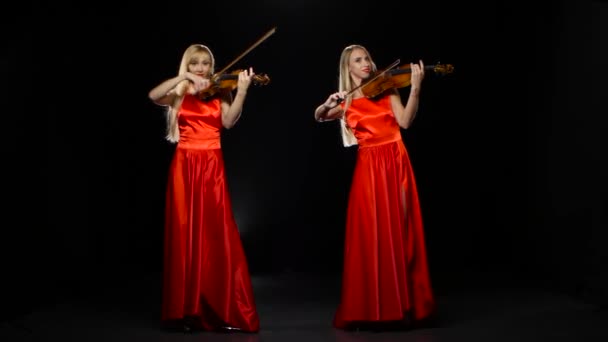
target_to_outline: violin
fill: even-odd
[[[390,69],[383,72],[372,78],[361,86],[361,90],[364,96],[369,97],[374,97],[389,89],[406,87],[411,84],[411,68],[409,63],[394,69]],[[451,64],[437,64],[435,65],[424,65],[424,71],[431,70],[437,74],[444,75],[452,73],[454,68]]]
[[[234,90],[238,84],[238,74],[244,70],[235,70],[229,73],[223,72],[227,70],[238,61],[261,43],[276,32],[276,27],[270,30],[220,71],[211,77],[211,86],[199,92],[200,99],[206,99],[214,95],[223,90]],[[265,85],[269,83],[271,78],[264,74],[257,75],[257,74],[252,77],[252,81],[254,85]]]
[[[238,83],[239,73],[244,70],[238,69],[240,70],[235,70],[229,73],[217,73],[211,77],[211,85],[207,88],[199,92],[198,96],[202,99],[207,99],[215,95],[220,92],[225,91],[232,91],[237,87]],[[252,78],[252,83],[257,86],[266,85],[270,82],[270,78],[265,74],[255,74]]]

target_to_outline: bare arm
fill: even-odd
[[[192,73],[188,72],[166,80],[155,87],[149,92],[148,97],[155,103],[161,105],[171,105],[176,95],[175,90],[177,85],[186,80],[192,82],[192,91],[195,92],[205,89],[210,86],[210,81]]]
[[[420,60],[420,64],[412,63],[411,65],[412,71],[409,97],[408,97],[405,107],[402,103],[401,98],[396,90],[391,95],[391,103],[394,114],[400,127],[406,129],[410,126],[414,119],[418,110],[421,85],[421,83],[424,77],[424,64]]]
[[[222,124],[225,128],[229,129],[233,127],[241,116],[244,102],[247,94],[247,90],[251,83],[252,77],[255,75],[252,68],[245,70],[239,73],[239,77],[236,94],[233,100],[230,93],[227,93],[222,99]]]
[[[334,120],[342,117],[344,113],[342,109],[338,104],[338,100],[343,100],[346,95],[346,92],[336,92],[328,97],[325,102],[317,107],[314,113],[315,120],[319,122],[328,121]]]

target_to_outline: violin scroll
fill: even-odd
[[[449,64],[437,64],[433,66],[432,66],[435,73],[440,75],[444,75],[453,73],[454,68],[453,65]]]
[[[252,81],[254,85],[259,85],[257,86],[266,85],[270,83],[270,77],[265,74],[257,74],[252,77]]]

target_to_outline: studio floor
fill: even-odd
[[[273,342],[334,341],[340,342],[393,341],[425,342],[436,341],[504,341],[515,342],[538,341],[608,341],[608,312],[603,308],[574,297],[545,290],[537,286],[527,285],[525,280],[514,281],[506,276],[468,275],[450,282],[453,286],[437,286],[438,319],[432,326],[402,331],[345,331],[334,329],[331,325],[339,294],[340,279],[334,275],[285,272],[271,275],[254,275],[252,279],[261,326],[258,334],[168,331],[159,325],[159,275],[154,273],[130,277],[118,277],[90,288],[95,290],[65,294],[23,313],[0,322],[0,341],[144,341],[148,342],[195,341]],[[435,284],[446,284],[446,279],[436,279]]]

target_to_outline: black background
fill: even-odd
[[[514,274],[554,290],[606,303],[606,176],[604,83],[606,52],[605,2],[588,4],[565,1],[532,5],[523,1],[491,1],[475,5],[456,2],[389,2],[305,1],[273,2],[187,2],[154,8],[125,4],[22,3],[3,14],[2,45],[3,222],[1,263],[4,283],[4,313],[26,310],[53,300],[60,294],[83,291],[97,283],[125,283],[140,276],[161,272],[164,199],[167,170],[174,147],[164,140],[164,112],[147,98],[148,90],[176,73],[183,50],[191,43],[203,43],[213,50],[219,70],[274,26],[277,32],[240,60],[233,68],[253,67],[256,72],[269,74],[272,83],[249,91],[242,117],[234,128],[224,132],[222,141],[233,205],[252,274],[279,274],[285,272],[339,273],[341,269],[344,216],[356,149],[341,146],[337,122],[315,123],[312,112],[337,86],[338,55],[347,44],[364,44],[380,68],[396,60],[452,64],[455,72],[444,77],[426,73],[417,121],[403,135],[412,160],[420,192],[432,276],[439,288],[448,288],[467,272]]]

